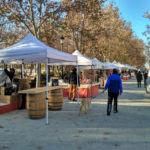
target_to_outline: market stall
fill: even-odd
[[[77,57],[67,53],[59,51],[48,46],[47,46],[43,43],[37,39],[31,34],[30,34],[27,36],[22,40],[16,44],[13,45],[7,48],[1,50],[0,57],[0,62],[3,63],[8,64],[14,61],[26,64],[36,64],[45,63],[46,69],[46,124],[48,124],[48,64],[60,62],[59,63],[67,62],[77,65]]]
[[[72,55],[78,56],[77,57],[77,64],[78,64],[77,68],[78,72],[84,69],[88,70],[93,69],[98,69],[102,68],[102,63],[98,62],[98,59],[97,61],[95,57],[95,59],[91,59],[87,57],[82,54],[77,50],[72,53]],[[80,88],[78,85],[78,91],[76,96],[77,98],[86,97],[90,97],[94,96],[98,94],[98,88],[99,90],[98,83],[95,87],[94,83],[93,85],[94,81],[94,79],[92,84],[92,82],[88,83],[86,82],[90,79],[85,79],[86,81],[83,85],[81,81],[80,84]],[[68,97],[69,90],[69,86],[67,83],[67,87],[63,89],[63,95],[66,97]],[[71,66],[74,64],[64,62],[62,63],[56,62],[58,63],[52,63],[52,65],[62,65]],[[92,76],[93,78],[93,73]],[[95,89],[97,90],[94,90]]]
[[[87,57],[82,54],[77,50],[72,53],[72,55],[78,56],[77,57],[77,61],[78,67],[77,65],[77,70],[84,69],[88,70],[89,69],[94,69],[99,66],[99,67],[103,64],[98,63],[100,64],[96,63],[99,61],[91,59]],[[82,85],[82,82],[80,86],[81,87],[77,86],[78,88],[77,96],[76,96],[77,98],[82,97],[89,97],[94,96],[98,94],[98,85],[93,85],[94,82],[90,82],[90,83]],[[67,65],[65,66],[69,65],[70,66],[74,64],[65,62],[61,63],[57,62],[55,63],[50,63],[53,65]],[[63,95],[66,97],[68,97],[69,89],[69,87],[68,87],[67,87],[63,89]],[[78,70],[77,72],[79,72]],[[87,78],[86,80],[88,80]],[[68,86],[68,84],[66,85]],[[77,80],[78,82],[78,79]]]
[[[82,97],[87,98],[97,95],[99,90],[99,86],[98,85],[94,85],[95,79],[94,75],[93,77],[93,72],[92,70],[92,74],[87,74],[89,75],[85,76],[84,77],[85,82],[84,83],[82,82],[80,86],[79,88],[78,86],[78,93],[79,95],[77,96],[84,98]],[[87,69],[85,70],[95,69],[99,64],[95,61],[97,60],[93,61],[95,60],[89,58],[82,54],[77,50],[76,51],[72,53],[72,54],[77,56],[78,60],[78,68],[79,70],[83,69],[81,70]]]

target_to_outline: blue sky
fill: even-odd
[[[150,26],[150,21],[147,19],[143,17],[144,13],[144,10],[148,10],[150,13],[150,0],[114,0],[115,4],[119,9],[119,11],[121,15],[121,17],[125,19],[127,22],[131,22],[132,29],[134,32],[134,36],[135,34],[138,38],[142,39],[146,44],[147,42],[147,41],[144,35],[141,34],[145,31],[146,31],[146,25],[149,24]]]

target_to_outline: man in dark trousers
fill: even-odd
[[[146,89],[147,83],[148,74],[146,70],[143,75],[144,77],[144,86]]]
[[[141,71],[138,71],[137,75],[136,73],[137,85],[138,88],[141,87],[142,75]]]
[[[118,76],[118,71],[115,69],[113,69],[113,74],[108,77],[105,87],[105,90],[108,89],[108,96],[107,111],[107,115],[109,116],[111,112],[112,106],[112,102],[114,98],[114,104],[113,109],[114,113],[117,113],[118,111],[118,107],[117,109],[118,103],[118,98],[119,94],[121,95],[123,91],[122,85],[122,81],[119,75]]]
[[[69,85],[70,83],[69,88],[69,100],[77,101],[76,100],[75,98],[76,96],[77,82],[77,74],[76,69],[75,67],[72,71],[71,75],[70,73],[69,81]],[[78,83],[80,86],[79,78],[78,76]]]

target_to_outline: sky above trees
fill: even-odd
[[[113,4],[105,5],[103,0],[74,1],[70,0],[62,0],[62,4],[55,1],[41,0],[16,0],[11,2],[5,1],[0,1],[0,18],[1,22],[0,31],[1,31],[0,42],[6,42],[5,47],[9,46],[17,42],[17,40],[21,39],[29,33],[31,33],[44,43],[52,47],[61,50],[60,37],[63,35],[65,38],[63,46],[63,51],[71,53],[75,50],[79,50],[83,54],[91,58],[95,58],[95,57],[103,62],[108,61],[113,62],[114,60],[124,64],[134,65],[137,66],[145,64],[145,56],[143,56],[143,52],[145,48],[144,43],[139,39],[140,37],[136,37],[135,31],[129,23],[130,19],[126,19],[123,15],[120,18],[120,9]]]
[[[140,38],[146,43],[147,43],[146,37],[142,34],[142,33],[146,31],[146,25],[150,24],[150,20],[149,22],[148,19],[144,18],[144,13],[146,10],[150,11],[150,0],[114,0],[115,4],[115,5],[119,7],[119,12],[120,12],[122,17],[127,21],[131,22],[132,28],[134,32],[134,34]]]

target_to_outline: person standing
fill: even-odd
[[[15,74],[15,72],[14,68],[10,68],[10,71],[7,70],[7,64],[4,65],[4,70],[7,75],[10,79],[11,83],[13,79],[13,78]]]
[[[75,97],[76,97],[77,82],[77,74],[76,69],[75,67],[72,71],[72,72],[69,77],[69,85],[70,83],[69,88],[69,95],[68,99],[71,100],[76,101]],[[79,78],[78,76],[78,83],[80,86]]]
[[[142,75],[142,73],[140,71],[140,69],[136,75],[137,82],[137,86],[138,88],[141,87]]]
[[[116,113],[118,112],[118,97],[120,93],[120,96],[123,92],[122,83],[122,81],[119,75],[118,76],[118,72],[117,69],[113,69],[113,74],[108,77],[105,87],[105,90],[108,89],[108,95],[107,110],[107,115],[109,116],[111,112],[112,106],[112,102],[114,98],[113,112]]]

